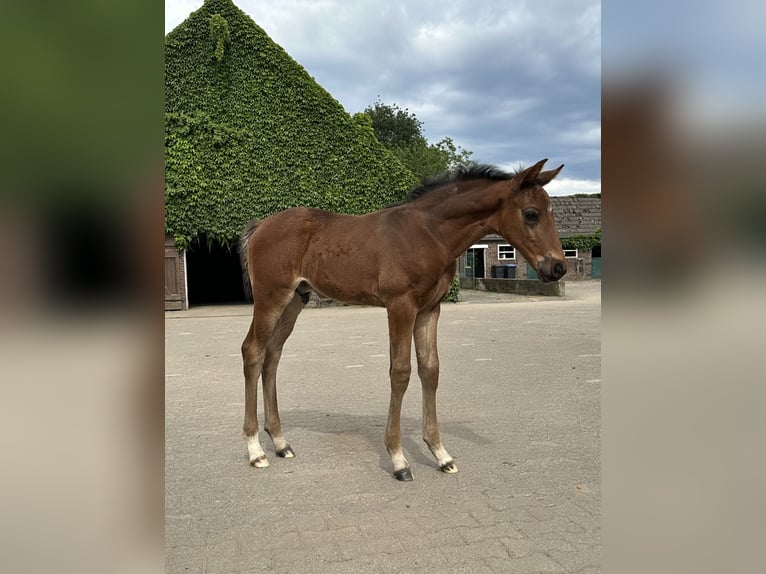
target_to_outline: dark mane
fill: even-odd
[[[436,189],[455,182],[477,179],[486,179],[498,181],[511,179],[515,174],[504,171],[492,165],[480,164],[473,165],[462,165],[453,170],[448,171],[444,173],[427,179],[422,182],[410,192],[405,201],[410,202]]]

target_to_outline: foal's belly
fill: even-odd
[[[309,281],[304,281],[309,291],[314,291],[317,295],[350,305],[368,305],[382,307],[386,305],[373,293],[369,292],[355,292],[346,287],[315,281]]]

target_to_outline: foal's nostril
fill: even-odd
[[[554,276],[557,278],[561,278],[565,273],[565,269],[564,265],[560,262],[557,262],[554,267]]]

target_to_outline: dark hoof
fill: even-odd
[[[454,474],[458,472],[458,469],[454,461],[450,461],[446,463],[442,465],[441,464],[440,470],[445,473],[450,474]]]
[[[402,481],[413,481],[413,476],[409,468],[404,468],[394,472],[394,476],[397,480]]]
[[[282,458],[291,458],[295,457],[295,453],[294,452],[290,446],[288,446],[283,449],[278,451],[276,451],[277,457],[278,456]]]

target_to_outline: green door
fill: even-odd
[[[465,277],[470,278],[485,278],[485,249],[481,248],[470,248],[466,253]]]
[[[592,278],[601,278],[601,259],[599,256],[598,258],[594,257],[592,260]]]
[[[600,244],[593,247],[592,252],[592,278],[601,278],[601,246]]]
[[[475,254],[473,250],[468,250],[466,254],[465,262],[464,275],[467,278],[475,278]]]

